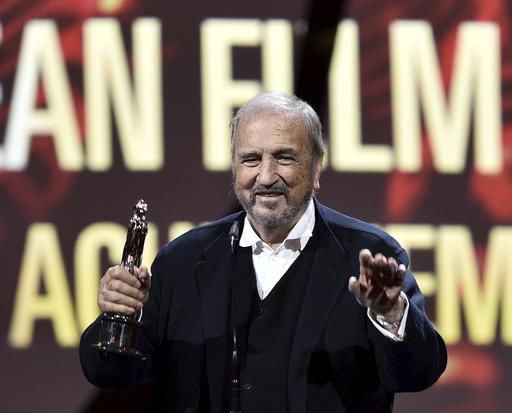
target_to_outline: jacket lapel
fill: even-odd
[[[318,248],[315,254],[310,277],[305,293],[298,319],[290,357],[289,392],[289,402],[290,412],[297,413],[305,413],[307,390],[307,370],[311,354],[320,337],[327,322],[331,309],[344,291],[348,282],[348,275],[339,273],[345,253],[343,248],[332,233],[320,212],[317,216],[318,234]]]
[[[231,222],[229,222],[224,232],[204,250],[202,260],[196,265],[195,272],[200,296],[202,323],[206,357],[206,369],[211,410],[212,413],[222,411],[224,389],[227,355],[228,346],[227,338],[228,316],[231,287],[232,265],[232,258],[228,233]]]

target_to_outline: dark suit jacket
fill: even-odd
[[[365,311],[347,289],[349,276],[359,274],[358,252],[364,248],[393,257],[407,266],[408,258],[404,249],[390,236],[376,227],[336,212],[316,202],[319,242],[297,323],[289,360],[288,383],[289,413],[322,412],[391,412],[395,392],[419,391],[433,384],[445,369],[447,358],[445,345],[425,314],[423,298],[412,275],[407,273],[404,288],[410,302],[404,342],[396,342],[382,335],[369,320]],[[229,347],[227,322],[229,303],[231,264],[229,229],[234,220],[243,218],[243,212],[191,231],[162,248],[152,266],[152,284],[149,301],[144,308],[143,319],[145,329],[139,347],[149,357],[144,362],[114,357],[104,361],[88,346],[97,340],[98,322],[94,323],[82,336],[80,354],[83,371],[90,382],[104,388],[122,388],[153,379],[158,382],[160,411],[189,413],[204,410],[198,406],[201,390],[208,399],[211,412],[224,412],[226,358]]]

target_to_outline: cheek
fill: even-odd
[[[310,191],[319,187],[318,180],[316,175],[312,175],[310,170],[307,168],[296,172],[288,181],[289,185],[293,187],[294,191],[299,195],[302,196],[302,194]]]
[[[252,187],[254,180],[253,173],[252,175],[249,171],[242,169],[238,169],[240,170],[235,171],[234,178],[234,184],[235,188],[242,189],[249,189]]]
[[[309,181],[310,183],[311,179],[311,175],[310,171],[306,168],[300,168],[302,169],[296,171],[293,175],[292,181],[298,186],[306,186]]]

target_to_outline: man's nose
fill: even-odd
[[[261,185],[269,186],[273,184],[278,180],[278,176],[277,169],[275,163],[271,160],[263,160],[260,164],[257,179],[258,183],[263,184]]]

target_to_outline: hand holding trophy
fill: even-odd
[[[148,230],[146,216],[147,204],[141,199],[134,207],[134,212],[129,224],[126,241],[124,246],[121,265],[110,268],[101,279],[98,303],[103,312],[100,318],[100,330],[98,342],[91,347],[103,354],[114,354],[141,358],[145,358],[137,349],[137,340],[141,327],[142,306],[147,301],[150,284],[150,278],[147,268],[141,266],[145,237]]]

